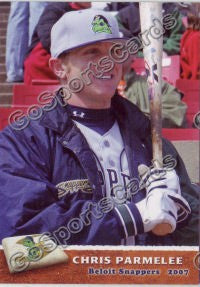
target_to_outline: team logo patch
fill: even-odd
[[[92,29],[95,33],[103,33],[112,34],[112,32],[110,28],[111,27],[108,21],[104,16],[100,15],[96,15],[93,20],[92,25],[93,26]]]
[[[50,237],[44,233],[45,234],[23,235],[25,236],[9,237],[2,239],[2,244],[6,258],[10,273],[14,273],[37,268],[46,267],[55,264],[65,262],[68,260],[68,256],[66,255],[64,251],[57,247],[57,243],[55,239]]]
[[[79,180],[73,180],[62,182],[56,185],[56,186],[58,189],[58,198],[60,198],[64,196],[69,193],[74,193],[79,191],[80,190],[85,193],[92,193],[92,189],[91,187],[88,179],[83,179]]]
[[[49,253],[47,252],[43,252],[43,242],[36,243],[33,238],[37,236],[26,236],[25,238],[21,239],[15,243],[23,245],[26,248],[27,252],[27,260],[32,261],[37,261],[42,258],[46,256]]]

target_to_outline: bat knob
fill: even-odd
[[[160,236],[164,236],[171,233],[172,229],[171,225],[167,223],[163,223],[159,224],[156,226],[155,227],[152,231],[155,235]]]

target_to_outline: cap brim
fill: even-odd
[[[111,42],[115,43],[115,41],[119,42],[123,42],[123,43],[130,39],[131,38],[120,37],[119,38],[115,38],[105,39],[93,41],[85,43],[82,44],[63,51],[56,56],[57,59],[60,55],[67,53],[69,53],[69,52],[78,48],[79,48],[89,45],[101,42]]]

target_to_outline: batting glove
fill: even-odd
[[[140,202],[136,204],[140,212],[144,225],[144,231],[147,232],[153,229],[157,225],[161,223],[166,223],[170,224],[172,228],[171,233],[175,230],[177,222],[180,222],[186,219],[191,212],[188,202],[181,196],[181,192],[179,183],[179,179],[175,171],[176,170],[156,169],[150,169],[144,165],[141,167],[140,165],[139,171],[142,175],[141,184],[141,188],[146,188],[147,195],[145,199]]]

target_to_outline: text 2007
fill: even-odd
[[[182,275],[187,276],[189,272],[189,270],[187,269],[168,269],[168,275]]]

